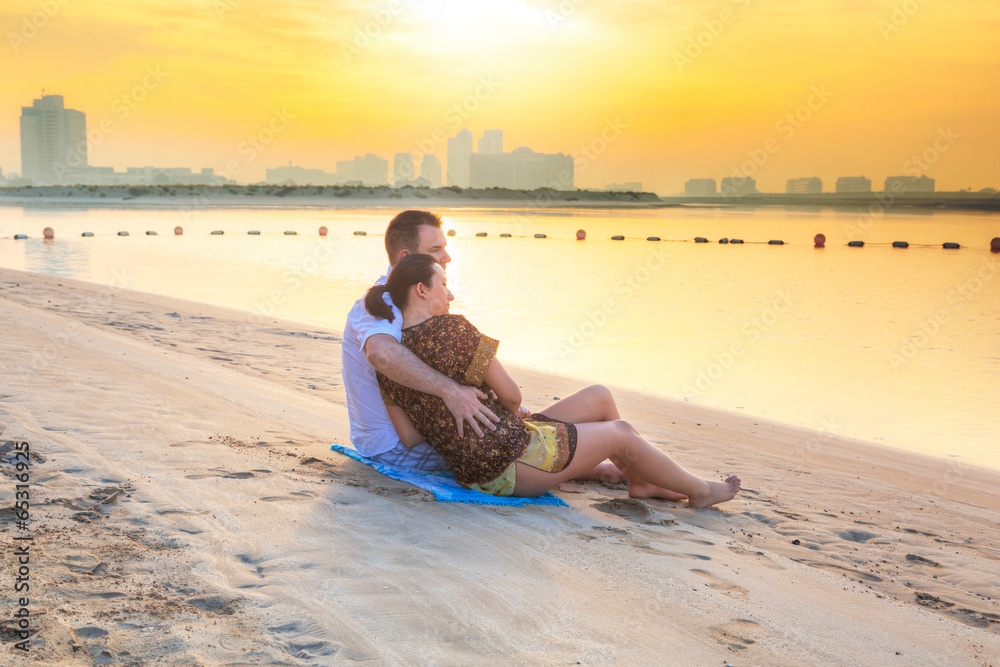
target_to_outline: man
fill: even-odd
[[[393,309],[393,322],[371,316],[365,309],[363,297],[357,301],[349,313],[342,343],[342,368],[349,412],[352,442],[362,455],[383,463],[431,471],[445,469],[447,465],[434,449],[425,443],[408,448],[401,443],[384,406],[375,376],[375,369],[401,384],[441,398],[455,418],[459,434],[463,435],[466,422],[479,437],[483,435],[482,427],[495,429],[496,415],[479,401],[486,396],[476,388],[460,384],[428,366],[401,344],[402,316],[387,294],[384,298]],[[430,212],[409,210],[395,216],[386,231],[385,244],[390,263],[389,270],[375,284],[385,284],[392,267],[408,254],[429,254],[445,267],[450,259],[446,249],[447,243],[440,217]]]

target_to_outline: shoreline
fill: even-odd
[[[432,189],[406,187],[397,189],[386,186],[298,186],[264,185],[235,186],[160,185],[156,186],[90,186],[0,187],[0,206],[21,206],[197,209],[206,208],[350,208],[374,206],[398,207],[503,208],[627,209],[640,208],[743,208],[768,207],[858,209],[882,212],[888,209],[1000,212],[1000,198],[995,194],[959,192],[910,193],[885,192],[798,194],[762,193],[737,197],[692,197],[672,195],[659,196],[649,192],[613,192],[593,190],[558,190],[546,188],[531,191],[496,188],[482,189],[447,187]]]
[[[0,269],[0,343],[6,363],[0,419],[4,439],[32,443],[32,566],[33,659],[71,665],[80,659],[178,663],[461,662],[486,652],[537,661],[541,645],[548,661],[610,664],[657,662],[666,651],[685,664],[993,664],[1000,653],[1000,601],[997,472],[630,391],[615,391],[623,413],[648,439],[693,471],[711,478],[738,471],[745,491],[717,509],[691,510],[676,502],[629,500],[624,489],[570,482],[555,491],[570,507],[505,508],[432,502],[425,494],[330,451],[330,443],[350,444],[339,365],[339,334],[327,328],[268,318],[253,325],[234,309],[9,269]],[[527,405],[544,405],[580,385],[567,379],[516,367]],[[0,500],[10,507],[14,486],[6,476]],[[0,560],[0,577],[12,577],[11,559]]]

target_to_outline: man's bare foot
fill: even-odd
[[[675,501],[686,500],[687,496],[662,487],[657,486],[640,480],[631,480],[629,483],[628,493],[629,497],[634,498],[659,499]]]
[[[616,484],[628,482],[628,478],[611,462],[606,461],[599,464],[589,471],[575,478],[574,481],[598,481],[607,484]]]
[[[702,508],[730,500],[737,494],[741,486],[741,480],[735,475],[731,475],[722,481],[713,481],[707,482],[708,490],[706,494],[690,494],[688,507]]]

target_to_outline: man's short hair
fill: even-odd
[[[419,227],[424,225],[441,228],[443,223],[440,217],[433,212],[414,210],[407,210],[396,215],[391,221],[385,233],[385,245],[390,264],[394,265],[398,259],[400,251],[407,250],[411,253],[418,253],[420,241]]]

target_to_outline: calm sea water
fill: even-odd
[[[768,209],[666,209],[625,211],[474,209],[441,210],[451,230],[449,282],[457,298],[452,307],[501,342],[500,355],[505,360],[591,381],[628,386],[833,433],[1000,469],[1000,436],[993,420],[1000,410],[1000,256],[988,252],[990,238],[1000,235],[1000,217],[986,214],[892,212],[873,219],[860,219],[855,211]],[[273,315],[341,329],[350,304],[386,269],[382,232],[396,209],[249,209],[182,211],[97,208],[78,210],[0,207],[0,265],[175,296]],[[824,232],[828,248],[813,249],[813,235]],[[745,239],[745,245],[717,244],[721,237]],[[55,241],[40,239],[45,226],[55,228]],[[907,250],[880,245],[902,240],[912,243]],[[866,248],[846,248],[847,240],[866,240]],[[942,242],[960,242],[961,250],[943,250]],[[586,229],[588,241],[575,241],[577,229]],[[320,224],[331,229],[326,239],[316,235]],[[688,241],[698,235],[713,241],[705,245]],[[171,234],[175,224],[186,228],[183,237]],[[10,240],[16,232],[33,237],[26,241]],[[771,238],[786,241],[784,246],[766,245]]]

